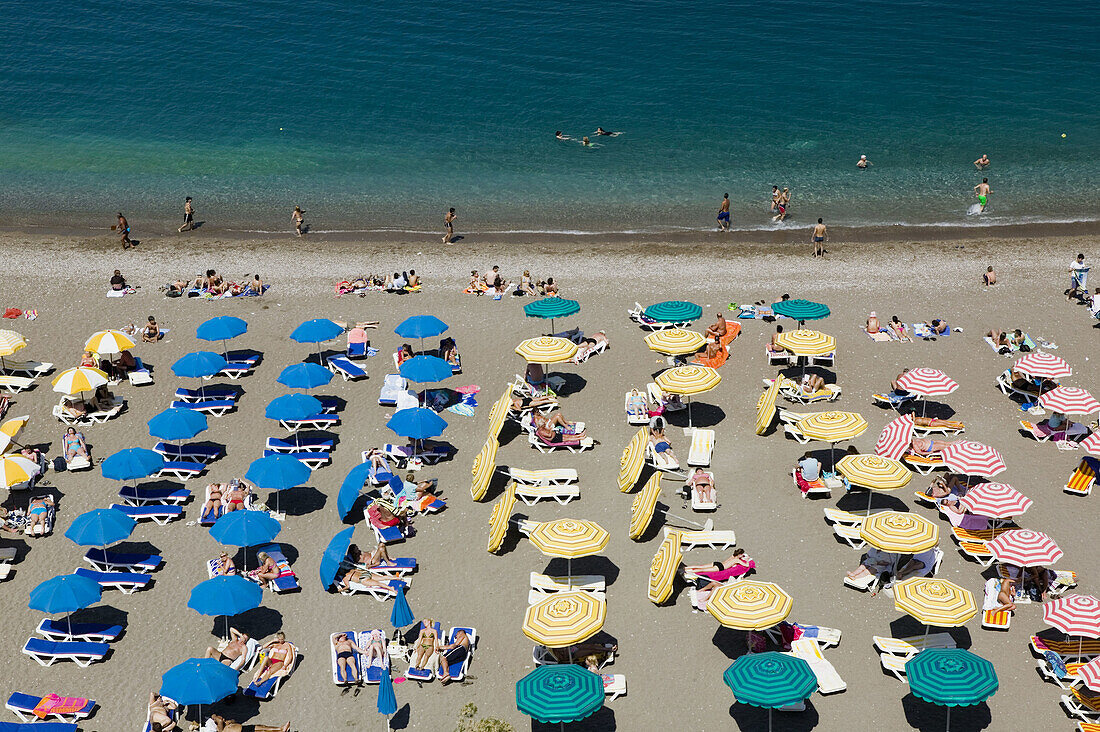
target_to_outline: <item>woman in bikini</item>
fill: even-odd
[[[745,550],[739,548],[734,551],[733,554],[721,562],[717,562],[705,565],[699,565],[685,566],[684,570],[691,573],[703,575],[704,574],[730,571],[739,566],[747,568],[755,568],[755,561],[743,551]],[[747,572],[741,572],[742,575]]]
[[[98,368],[98,363],[94,355],[89,351],[84,351],[81,358],[79,366],[84,367]]]
[[[264,661],[253,677],[253,683],[261,685],[292,663],[294,650],[292,645],[286,641],[285,634],[281,631],[276,634],[276,639],[265,644],[261,650],[266,652]]]
[[[439,638],[434,626],[434,621],[430,618],[422,621],[421,628],[415,644],[415,652],[410,667],[420,669],[426,669],[428,661],[435,652],[439,644]]]
[[[47,528],[46,524],[50,509],[54,504],[52,496],[44,496],[31,501],[28,511],[27,532],[32,536],[45,535]],[[40,526],[43,533],[38,534],[35,529]]]
[[[260,566],[246,573],[246,577],[261,584],[261,585],[278,578],[280,572],[277,564],[274,559],[265,552],[259,552],[257,558],[260,562]]]
[[[389,582],[394,578],[383,575],[374,573],[369,569],[358,567],[353,567],[346,572],[337,584],[338,588],[342,591],[349,590],[352,583],[370,587],[377,587],[385,589],[391,589]]]
[[[911,441],[911,450],[914,454],[927,456],[935,453],[939,453],[947,447],[953,444],[953,442],[927,437],[913,437]]]
[[[210,519],[215,520],[221,516],[223,507],[222,500],[224,493],[224,485],[217,483],[211,483],[206,487],[207,498],[200,515],[205,519]]]
[[[367,644],[366,650],[363,650],[364,657],[363,664],[364,668],[369,668],[376,657],[380,659],[383,667],[388,667],[388,657],[385,646],[385,637],[383,633],[380,629],[373,629],[369,634],[365,640]]]
[[[571,441],[580,441],[587,437],[586,431],[572,432],[571,430],[575,429],[576,423],[565,420],[560,411],[556,410],[547,416],[536,411],[532,415],[532,422],[535,427],[537,436],[545,442],[550,443],[559,443],[563,441],[563,435],[568,434]]]
[[[62,439],[62,444],[64,452],[64,458],[67,463],[78,455],[88,459],[89,456],[83,434],[77,432],[74,427],[68,427]]]
[[[336,661],[341,677],[356,683],[361,683],[358,668],[354,661],[356,651],[365,655],[365,650],[360,647],[344,633],[338,633],[332,641],[336,654]]]
[[[898,316],[894,315],[891,320],[887,325],[888,329],[901,341],[913,341],[909,334],[907,326],[899,320]]]
[[[696,468],[689,480],[687,486],[694,491],[699,502],[708,503],[714,503],[716,500],[716,490],[711,476],[701,468]]]
[[[226,552],[222,552],[215,561],[213,568],[215,576],[227,576],[236,574],[235,566],[233,561]]]

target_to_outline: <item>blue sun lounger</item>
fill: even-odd
[[[469,642],[469,648],[466,657],[461,661],[448,665],[448,673],[452,682],[458,682],[464,679],[468,670],[469,664],[475,649],[477,638],[476,630],[471,627],[456,627],[450,628],[446,642],[453,643],[459,630],[466,632]]]
[[[393,559],[391,564],[367,566],[363,564],[356,565],[356,566],[367,569],[373,574],[383,575],[394,578],[400,578],[405,575],[415,572],[418,566],[417,559],[410,557],[399,557]]]
[[[334,440],[329,438],[307,437],[301,437],[297,439],[285,439],[269,437],[266,443],[266,450],[281,453],[331,451],[334,446]]]
[[[289,431],[293,432],[306,427],[322,430],[339,424],[339,416],[334,414],[325,414],[323,413],[307,419],[299,420],[281,420],[280,424]]]
[[[333,641],[338,633],[333,633],[330,637],[330,653],[332,665],[332,675],[334,683],[342,686],[357,683],[357,679],[362,679],[362,655],[356,650],[351,650],[352,658],[348,660],[354,666],[356,678],[352,678],[350,674],[346,674],[342,671],[338,662],[335,647]],[[357,632],[349,630],[343,632],[352,643],[358,644]]]
[[[235,400],[204,400],[206,401],[194,402],[174,401],[170,404],[171,408],[187,409],[209,415],[219,417],[224,415],[235,408],[236,404]]]
[[[33,730],[35,732],[77,732],[78,728],[77,723],[52,721],[50,722],[0,722],[0,732],[29,732]]]
[[[106,643],[77,641],[55,641],[32,637],[27,640],[22,650],[24,654],[31,657],[42,666],[49,666],[60,660],[71,660],[84,669],[94,662],[103,659],[109,651],[109,647]]]
[[[372,523],[371,526],[378,542],[384,544],[389,544],[404,541],[405,537],[399,526],[381,527],[377,526]]]
[[[6,703],[6,708],[16,714],[20,720],[35,722],[33,729],[51,729],[40,722],[38,717],[34,714],[34,710],[44,697],[13,691]],[[76,721],[88,717],[96,705],[94,700],[89,699],[82,708],[73,712],[61,713],[48,713],[44,720],[48,722],[50,717],[54,717],[56,722],[68,723],[74,730]],[[19,728],[25,728],[21,724]],[[69,727],[66,725],[61,728]]]
[[[119,510],[138,521],[145,519],[153,520],[159,525],[166,525],[170,520],[183,516],[183,507],[176,505],[156,505],[132,506],[121,504],[112,504],[109,508]]]
[[[201,444],[189,444],[177,445],[160,441],[152,450],[170,460],[184,460],[194,462],[209,463],[221,457],[224,449],[219,445]]]
[[[280,575],[268,583],[268,588],[277,593],[301,590],[301,588],[297,578],[286,557],[281,550],[281,546],[275,543],[255,547],[256,553],[265,552],[275,561],[280,571]]]
[[[262,684],[251,683],[243,692],[245,696],[250,696],[262,700],[273,698],[276,694],[284,680],[292,674],[296,666],[299,659],[298,649],[294,646],[293,656],[289,665],[277,672],[270,678]]]
[[[124,628],[120,625],[113,625],[105,623],[69,623],[66,619],[56,620],[49,618],[44,618],[36,629],[37,633],[49,640],[56,641],[79,641],[105,643],[116,640],[121,634]]]
[[[90,548],[84,556],[84,560],[100,571],[140,571],[145,572],[157,570],[163,562],[163,558],[159,555],[138,553],[129,553],[115,552],[98,548]]]
[[[251,373],[255,365],[255,360],[247,361],[229,361],[226,366],[215,376],[225,376],[234,380]],[[206,380],[214,377],[202,377]]]
[[[102,589],[118,589],[124,594],[132,594],[136,591],[147,587],[152,581],[152,577],[147,574],[132,572],[105,572],[79,567],[74,573],[97,582]]]
[[[313,452],[301,451],[286,453],[274,450],[264,450],[263,455],[265,457],[277,455],[287,455],[295,458],[304,464],[312,470],[315,470],[329,463],[331,457],[328,452]]]
[[[192,495],[190,489],[180,488],[176,489],[168,488],[156,488],[129,486],[123,486],[119,491],[118,495],[127,505],[136,506],[148,504],[157,504],[162,505],[169,504],[178,505],[187,501]]]
[[[367,377],[367,371],[359,365],[355,363],[346,356],[340,355],[335,355],[327,358],[327,366],[334,374],[339,375],[346,381],[358,379]]]
[[[216,401],[220,400],[229,401],[235,401],[238,395],[237,389],[224,385],[212,385],[199,389],[189,389],[181,387],[176,389],[175,394],[176,399],[180,401],[189,402]]]

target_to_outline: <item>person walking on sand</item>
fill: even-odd
[[[988,196],[992,193],[991,188],[988,183],[988,178],[983,178],[982,182],[974,187],[974,191],[980,205],[980,212],[984,212],[988,202]]]
[[[300,206],[296,205],[292,214],[292,221],[295,227],[295,232],[298,237],[303,236],[304,217],[304,213]]]
[[[444,244],[448,244],[452,243],[454,236],[454,222],[457,217],[455,208],[451,207],[447,212],[444,219],[445,233],[442,240]]]
[[[1090,267],[1085,262],[1085,258],[1083,253],[1079,253],[1075,261],[1071,263],[1069,270],[1071,277],[1070,287],[1066,292],[1067,302],[1075,298],[1081,299],[1083,295],[1087,294],[1087,278]]]
[[[817,257],[823,257],[825,253],[824,243],[828,238],[827,229],[823,222],[823,218],[819,218],[812,232],[812,240],[814,247],[812,256]]]
[[[719,230],[727,232],[730,230],[730,207],[729,194],[725,193],[718,212],[717,219],[719,223]]]
[[[987,155],[988,154],[983,153],[978,159],[973,162],[974,166],[979,170],[984,170],[991,162]]]
[[[117,223],[116,227],[118,232],[120,233],[122,246],[124,250],[133,246],[129,236],[130,232],[130,227],[127,220],[120,211],[117,214]]]
[[[192,202],[192,197],[188,196],[185,201],[184,223],[178,230],[181,234],[185,229],[189,231],[194,230],[194,208]]]

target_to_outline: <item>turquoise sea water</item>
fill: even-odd
[[[772,226],[764,208],[772,183],[793,189],[792,225],[804,226],[819,215],[836,224],[976,223],[964,213],[982,176],[970,162],[988,152],[994,196],[982,223],[1100,218],[1100,115],[1096,111],[1100,58],[1100,5],[966,4],[950,1],[729,3],[617,2],[344,3],[327,0],[175,3],[55,0],[9,5],[0,53],[6,103],[0,107],[0,221],[48,211],[61,217],[109,217],[116,209],[167,218],[179,216],[184,195],[193,195],[202,220],[243,229],[287,229],[292,205],[302,204],[315,230],[438,229],[445,206],[457,206],[462,230],[642,230],[711,227],[722,192],[730,192],[737,228]],[[553,139],[558,129],[578,139],[599,126],[624,133],[589,147]],[[864,152],[875,164],[866,172],[853,165]]]

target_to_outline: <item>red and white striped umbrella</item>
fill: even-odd
[[[950,470],[967,475],[975,475],[992,478],[1006,469],[1005,463],[998,452],[989,446],[977,442],[964,440],[952,443],[941,451],[941,455],[945,464]]]
[[[1002,483],[982,483],[971,488],[959,502],[960,506],[974,514],[994,518],[1008,518],[1021,515],[1033,504],[1032,500],[1022,494],[1010,485]]]
[[[1072,375],[1072,369],[1065,360],[1057,356],[1043,352],[1033,352],[1018,359],[1013,365],[1013,369],[1035,377],[1054,379],[1064,378]]]
[[[1094,691],[1100,691],[1100,657],[1096,657],[1081,667],[1077,672],[1078,678],[1090,689]]]
[[[1100,404],[1087,390],[1077,387],[1060,386],[1039,396],[1039,402],[1041,406],[1052,411],[1064,414],[1087,415],[1100,409]]]
[[[1092,638],[1100,638],[1100,600],[1092,596],[1075,594],[1049,601],[1043,604],[1043,619],[1045,623],[1070,635]]]
[[[911,415],[904,415],[896,418],[886,425],[876,443],[875,448],[875,454],[881,457],[886,457],[898,461],[909,449],[915,421]]]
[[[1043,566],[1053,564],[1063,556],[1063,552],[1047,534],[1027,529],[1006,531],[986,544],[988,550],[996,560],[1022,567]]]
[[[1100,432],[1095,432],[1095,431],[1079,443],[1087,452],[1100,455]]]
[[[902,375],[897,380],[898,386],[910,392],[925,396],[938,396],[950,394],[960,386],[943,372],[937,369],[922,367],[910,370]]]

